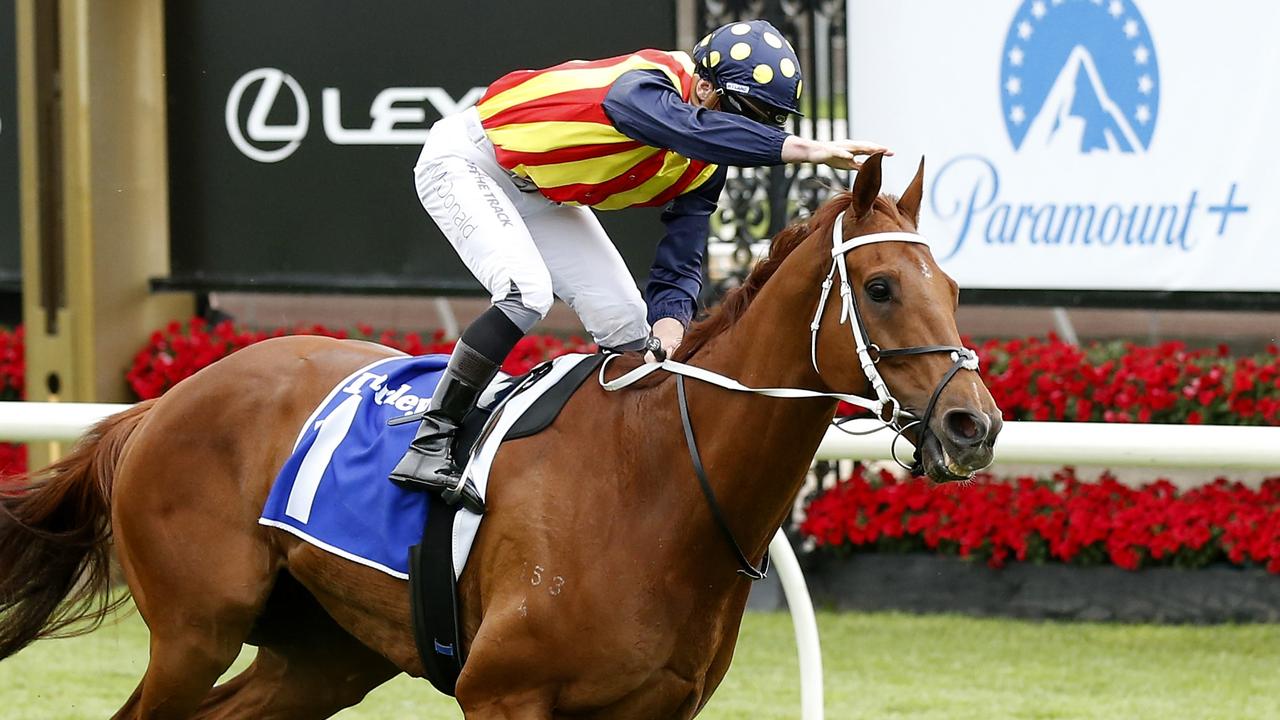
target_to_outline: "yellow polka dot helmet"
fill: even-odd
[[[714,30],[695,45],[692,55],[699,76],[709,81],[721,97],[721,108],[768,124],[782,126],[790,114],[800,115],[798,103],[803,85],[799,60],[790,44],[774,26],[766,21],[757,19],[727,24]]]

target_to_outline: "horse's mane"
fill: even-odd
[[[810,216],[797,220],[773,237],[768,255],[756,264],[740,286],[727,293],[720,304],[704,319],[693,324],[687,331],[681,344],[672,357],[679,361],[686,361],[702,348],[708,341],[724,332],[740,318],[763,287],[774,275],[785,259],[810,235],[820,233],[825,237],[829,237],[836,217],[850,206],[852,193],[842,191],[821,206]],[[896,198],[882,194],[875,199],[874,209],[897,219],[900,214],[896,205]]]

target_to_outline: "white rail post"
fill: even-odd
[[[792,618],[796,637],[801,685],[801,720],[824,720],[824,700],[822,658],[815,611],[797,558],[784,532],[779,530],[770,543],[769,554],[782,586]]]

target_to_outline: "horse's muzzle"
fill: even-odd
[[[935,421],[925,434],[921,460],[926,475],[936,482],[943,482],[968,479],[975,473],[989,466],[993,460],[995,440],[1004,423],[998,415],[990,416],[962,408],[953,408]]]

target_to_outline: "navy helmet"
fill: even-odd
[[[758,19],[727,24],[713,31],[695,45],[692,55],[699,76],[709,81],[721,97],[721,108],[770,125],[782,126],[790,114],[800,115],[798,103],[803,86],[799,60],[790,44],[774,26],[767,21]]]

